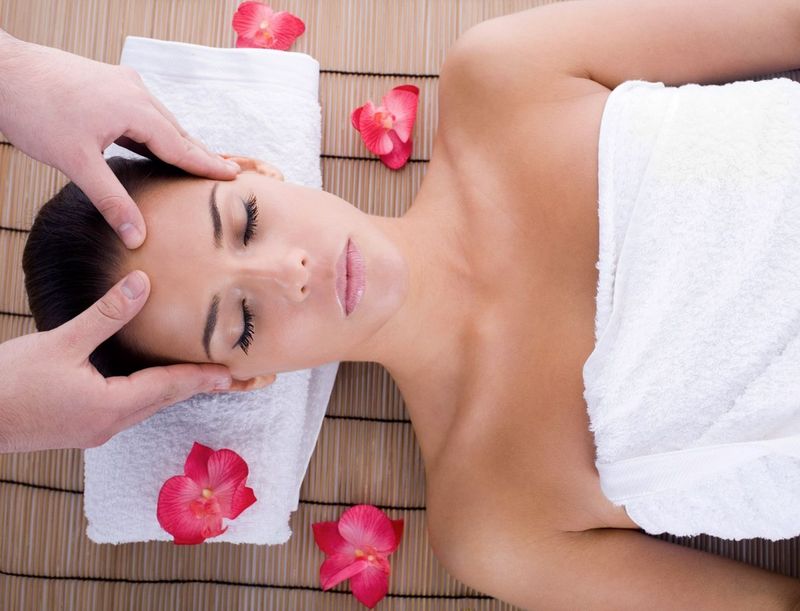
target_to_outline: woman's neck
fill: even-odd
[[[457,195],[446,181],[431,182],[430,170],[409,212],[401,218],[379,217],[375,219],[378,226],[400,249],[408,263],[409,281],[407,298],[397,313],[375,337],[369,351],[374,355],[371,359],[383,365],[391,374],[404,398],[428,469],[432,467],[454,418],[458,395],[464,383],[465,358],[469,356],[468,341],[476,314],[475,285],[469,263],[472,257],[462,249],[468,245],[464,224],[465,218],[456,212],[458,206],[446,200]]]

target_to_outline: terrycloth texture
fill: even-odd
[[[649,534],[710,535],[732,539],[759,537],[776,540],[800,535],[800,145],[800,83],[782,78],[764,81],[744,81],[723,85],[665,87],[663,83],[627,81],[610,93],[601,121],[599,145],[599,251],[595,348],[584,365],[585,398],[597,449],[596,462],[603,492]]]
[[[100,544],[172,539],[156,521],[157,498],[162,483],[172,475],[183,475],[183,464],[195,440],[214,449],[229,448],[243,456],[251,470],[246,484],[253,488],[257,501],[234,520],[226,520],[227,532],[206,542],[278,544],[290,539],[289,517],[298,508],[299,490],[317,440],[338,367],[337,361],[308,370],[280,373],[269,387],[247,393],[200,395],[162,411],[138,425],[117,435],[101,447],[85,450],[85,505],[89,539]],[[132,37],[127,37],[120,62],[138,70],[149,89],[171,110],[184,127],[212,150],[261,158],[279,168],[288,181],[320,189],[321,116],[318,99],[319,63],[307,54],[259,49],[226,49]],[[115,145],[106,151],[107,157],[119,154],[137,157]]]

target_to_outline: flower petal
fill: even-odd
[[[262,45],[256,43],[254,39],[246,37],[238,36],[235,45],[238,48],[263,48]]]
[[[367,104],[359,107],[353,110],[351,114],[351,123],[356,130],[360,131],[359,123],[360,119],[361,112],[363,111]]]
[[[353,595],[363,604],[371,609],[385,596],[388,590],[388,574],[383,570],[376,566],[371,566],[352,577],[350,582]]]
[[[200,487],[208,487],[208,461],[210,457],[215,451],[211,448],[196,442],[195,441],[185,461],[184,468],[184,474],[194,480]]]
[[[396,546],[395,533],[390,520],[384,513],[374,506],[361,504],[354,506],[345,511],[339,521],[339,531],[343,538],[357,548],[371,547],[377,550],[389,549]]]
[[[320,578],[323,590],[329,589],[368,568],[368,562],[364,559],[355,559],[352,554],[334,554],[326,559],[320,567]]]
[[[416,117],[419,94],[419,90],[416,86],[410,85],[404,85],[394,88],[384,96],[382,103],[394,117],[393,128],[402,142],[407,142],[410,137]]]
[[[253,40],[260,29],[260,24],[265,20],[269,21],[273,14],[273,10],[264,3],[251,0],[249,0],[240,4],[233,16],[232,23],[233,29],[242,37]]]
[[[207,518],[199,517],[190,509],[191,503],[202,497],[201,488],[192,478],[184,476],[174,476],[165,481],[160,490],[157,503],[157,519],[162,528],[173,536],[176,541],[200,543],[204,537],[202,533]]]
[[[397,520],[391,520],[392,525],[394,532],[396,542],[393,548],[382,550],[377,550],[387,555],[395,551],[401,542],[404,528],[404,519],[399,519]]]
[[[226,518],[235,519],[243,511],[255,503],[257,499],[252,488],[245,486],[244,481],[242,481],[232,497],[230,510],[225,516]]]
[[[287,50],[293,44],[297,37],[304,33],[305,29],[305,25],[302,20],[287,11],[281,11],[275,13],[269,21],[269,30],[273,37],[267,48],[279,50]]]
[[[344,553],[353,553],[355,548],[344,539],[339,533],[337,521],[327,521],[323,522],[312,523],[312,527],[315,541],[320,549],[326,554],[330,555]]]
[[[377,155],[381,155],[386,154],[392,151],[392,141],[388,135],[388,130],[385,128],[376,114],[386,112],[383,107],[375,108],[372,102],[368,101],[362,108],[359,118],[359,131],[362,139],[368,150]]]
[[[404,165],[410,157],[412,151],[413,143],[411,139],[404,143],[397,136],[394,131],[390,131],[389,135],[393,142],[393,148],[391,152],[380,157],[381,161],[391,169],[398,169]]]
[[[235,452],[227,448],[223,448],[213,453],[208,460],[208,485],[219,502],[223,517],[230,517],[233,496],[239,486],[247,477],[249,473],[247,463]]]

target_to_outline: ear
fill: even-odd
[[[269,375],[256,376],[245,380],[233,379],[229,391],[249,391],[263,388],[273,383],[276,378],[276,374],[267,374]]]
[[[285,176],[274,166],[266,162],[261,160],[243,156],[238,156],[221,153],[220,155],[225,159],[229,159],[237,163],[242,169],[242,171],[252,171],[283,181]]]

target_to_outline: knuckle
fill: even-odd
[[[124,307],[116,297],[112,295],[106,295],[97,302],[97,308],[101,315],[112,320],[117,321],[124,319]]]
[[[122,202],[120,197],[116,195],[107,195],[100,198],[94,203],[96,208],[105,216],[110,215],[122,209]]]

